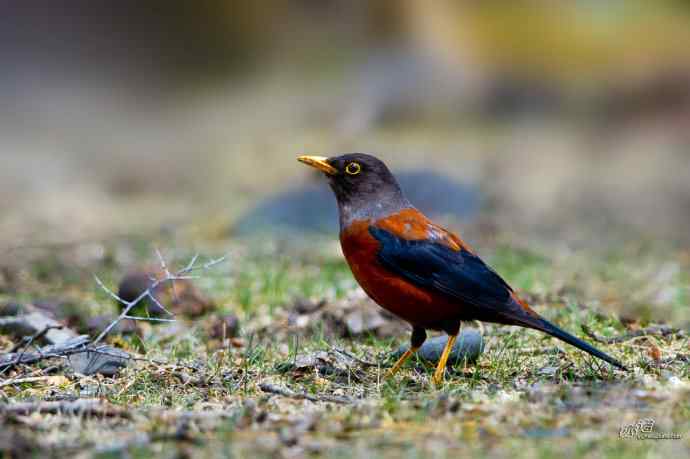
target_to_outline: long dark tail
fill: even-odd
[[[629,371],[622,363],[605,353],[597,349],[591,345],[561,329],[555,325],[542,318],[531,317],[528,319],[519,321],[521,325],[541,331],[572,345],[582,350],[623,370]]]

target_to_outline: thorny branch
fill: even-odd
[[[157,364],[169,364],[169,362],[162,362],[131,356],[117,355],[109,353],[107,346],[98,344],[123,320],[132,320],[158,322],[175,322],[174,318],[158,318],[129,315],[132,309],[146,299],[151,299],[155,304],[172,317],[174,315],[162,305],[155,296],[156,289],[167,282],[197,278],[190,275],[195,272],[208,270],[225,261],[226,256],[210,260],[203,264],[198,264],[199,254],[194,255],[186,266],[175,273],[170,272],[167,264],[158,250],[156,250],[164,276],[159,279],[152,279],[152,285],[132,301],[126,301],[106,286],[98,277],[94,276],[97,283],[108,295],[125,306],[121,314],[101,332],[93,342],[89,336],[83,335],[62,343],[36,348],[36,352],[28,352],[29,347],[51,329],[56,327],[49,326],[30,336],[26,337],[7,354],[0,355],[0,375],[19,364],[30,364],[49,358],[59,357],[63,358],[76,354],[90,352],[101,354],[128,360],[145,361]]]
[[[147,317],[134,316],[129,314],[131,310],[145,300],[149,299],[157,305],[170,316],[174,315],[159,303],[155,296],[156,290],[162,285],[166,283],[172,283],[174,292],[174,281],[181,280],[192,279],[196,277],[189,275],[192,273],[200,270],[205,271],[223,262],[227,258],[224,256],[210,261],[202,265],[196,264],[199,258],[198,254],[194,255],[186,267],[174,273],[171,272],[160,251],[156,250],[156,254],[159,259],[163,276],[162,278],[153,280],[150,286],[136,298],[131,301],[124,300],[111,290],[96,276],[94,277],[98,285],[110,296],[120,303],[124,305],[124,309],[117,318],[106,327],[97,337],[92,344],[97,344],[103,340],[121,321],[126,319],[133,320],[163,322],[174,322],[176,319],[166,319]]]

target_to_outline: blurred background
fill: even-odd
[[[375,152],[404,177],[403,184],[424,211],[465,222],[471,240],[491,234],[593,247],[615,240],[664,240],[687,248],[690,237],[690,3],[682,0],[472,1],[378,0],[312,0],[160,2],[75,0],[71,2],[28,0],[0,3],[0,246],[5,254],[25,253],[21,248],[112,238],[182,227],[199,229],[204,238],[241,236],[274,225],[333,236],[335,222],[333,202],[324,185],[294,159],[300,153],[326,155],[354,151]]]

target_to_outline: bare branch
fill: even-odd
[[[181,273],[186,272],[188,272],[192,270],[196,264],[197,261],[199,257],[199,254],[195,254],[188,264],[181,272]]]
[[[162,254],[158,248],[156,248],[155,252],[160,264],[162,271],[166,277],[171,279],[171,283],[172,295],[175,302],[179,301],[178,300],[174,277],[169,270],[166,262]],[[149,295],[149,297],[153,298],[153,295]]]
[[[203,265],[203,269],[206,270],[224,262],[227,258],[227,254],[223,256],[212,260]]]
[[[171,316],[174,316],[174,314],[164,307],[161,302],[157,299],[155,295],[151,293],[149,293],[149,299],[158,307],[166,313]]]
[[[124,319],[139,321],[160,322],[176,322],[176,320],[174,319],[157,318],[153,317],[148,317],[134,316],[126,315],[121,318]]]
[[[226,256],[211,260],[200,266],[197,263],[200,255],[195,254],[184,268],[175,273],[171,272],[161,252],[156,248],[155,253],[159,260],[164,276],[159,279],[152,279],[151,285],[135,299],[130,302],[124,300],[104,285],[102,281],[96,276],[94,276],[98,285],[110,296],[125,306],[120,315],[103,330],[93,342],[94,346],[100,342],[123,320],[134,320],[156,322],[174,322],[174,319],[164,319],[148,317],[142,317],[130,315],[130,311],[137,305],[141,303],[144,299],[149,298],[159,307],[169,315],[174,318],[174,314],[162,305],[154,295],[159,286],[167,282],[172,283],[173,295],[175,295],[174,282],[180,280],[189,280],[198,278],[198,276],[191,276],[190,273],[200,270],[205,271],[223,262],[226,258]]]
[[[130,304],[129,303],[120,297],[106,286],[104,284],[101,280],[97,275],[93,276],[99,287],[103,290],[110,296],[120,303],[126,305]]]
[[[158,248],[156,248],[155,251],[157,257],[161,266],[161,268],[166,277],[173,277],[169,270],[167,266],[167,264],[162,254]]]

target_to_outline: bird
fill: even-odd
[[[628,370],[622,363],[543,318],[523,300],[499,274],[484,262],[472,248],[457,235],[431,221],[406,198],[396,179],[385,164],[374,156],[362,153],[350,153],[332,157],[302,155],[297,158],[300,162],[317,169],[325,175],[336,198],[339,213],[340,241],[343,254],[357,282],[373,301],[412,326],[411,346],[387,372],[386,377],[391,378],[426,340],[428,330],[445,332],[449,336],[432,378],[435,385],[443,384],[447,362],[463,321],[477,321],[524,327],[546,333],[623,370]]]

